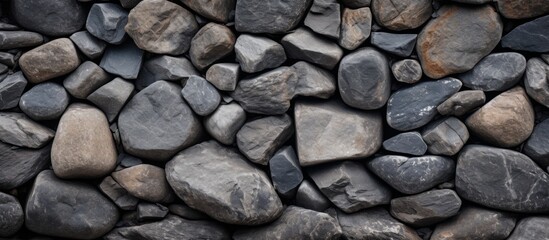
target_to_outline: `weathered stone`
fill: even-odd
[[[0,52],[0,63],[1,63],[10,67],[14,67],[16,63],[19,60],[17,60],[15,55],[7,52]],[[16,57],[19,58],[19,56]]]
[[[33,148],[35,149],[44,147],[54,136],[55,132],[31,120],[25,115],[21,113],[7,112],[0,112],[0,141],[21,147]]]
[[[389,66],[387,59],[382,53],[372,48],[363,48],[344,57],[341,61],[338,71],[338,81],[339,91],[342,99],[348,106],[366,110],[371,110],[380,108],[384,106],[390,96],[391,80]]]
[[[204,126],[207,132],[215,139],[222,143],[227,145],[231,145],[235,140],[236,135],[239,130],[246,121],[246,113],[240,105],[236,103],[230,103],[225,105],[221,105],[210,115],[204,118]]]
[[[349,213],[379,205],[389,203],[391,196],[391,190],[384,184],[367,171],[363,165],[357,162],[349,161],[333,163],[312,167],[307,169],[309,175],[320,190],[332,203],[345,212]]]
[[[545,120],[535,126],[533,131],[531,135],[524,145],[523,148],[524,153],[537,163],[542,167],[546,167],[549,166],[549,120]]]
[[[526,74],[524,78],[524,83],[527,94],[533,99],[544,106],[549,108],[549,64],[547,64],[539,58],[529,58],[526,68]]]
[[[119,215],[117,208],[111,202],[92,186],[85,183],[58,179],[51,170],[45,170],[38,175],[30,192],[29,197],[26,203],[25,222],[27,229],[40,234],[57,237],[79,239],[94,239],[102,236],[112,229],[115,225]],[[44,211],[44,207],[47,207],[47,211]]]
[[[383,32],[373,32],[370,37],[370,41],[372,45],[381,49],[389,53],[402,57],[406,57],[410,56],[416,44],[417,34],[399,34]]]
[[[430,18],[432,11],[431,0],[405,0],[401,1],[385,0],[372,0],[372,11],[375,17],[377,23],[391,30],[398,31],[416,28],[420,26]]]
[[[478,107],[482,106],[485,103],[486,97],[483,91],[479,90],[464,90],[456,93],[439,105],[437,107],[437,111],[442,115],[450,115],[461,116],[466,114]]]
[[[106,176],[99,185],[99,189],[119,207],[123,210],[134,210],[139,202],[140,200],[129,194],[127,190],[125,189],[110,176]]]
[[[37,175],[37,174],[48,166],[50,162],[50,155],[51,145],[48,145],[40,149],[31,149],[18,147],[0,142],[0,190],[8,190],[16,188],[24,184]]]
[[[362,8],[354,9],[345,8],[342,13],[341,26],[339,40],[339,45],[344,48],[348,50],[353,50],[360,46],[370,35],[371,31],[372,19],[372,15],[369,7]]]
[[[452,0],[452,1],[461,3],[472,4],[482,4],[491,2],[491,0]]]
[[[110,76],[100,67],[92,61],[87,61],[83,63],[63,81],[63,85],[68,92],[74,97],[80,99],[85,99],[94,91],[105,84],[110,80]]]
[[[428,226],[440,222],[457,214],[460,209],[462,202],[458,195],[452,190],[445,189],[441,190],[435,190],[429,191],[415,195],[402,197],[391,200],[391,207],[390,211],[392,216],[407,224],[414,226]]]
[[[179,55],[185,53],[189,48],[191,43],[191,39],[198,29],[198,25],[192,13],[177,4],[164,0],[148,0],[141,2],[131,10],[128,16],[128,23],[125,27],[125,30],[139,48],[153,53],[162,54]]]
[[[313,0],[298,0],[286,2],[282,2],[278,0],[240,0],[236,2],[235,21],[235,27],[238,32],[265,33],[285,33],[294,28],[295,28],[304,16],[312,1]]]
[[[495,0],[498,8],[499,13],[503,15],[505,18],[512,19],[519,19],[530,18],[543,15],[549,13],[549,7],[544,0]]]
[[[451,156],[457,154],[465,144],[469,138],[469,133],[465,124],[455,117],[449,117],[431,123],[423,129],[422,136],[425,142],[428,146],[429,153],[437,155],[446,155]]]
[[[156,204],[142,202],[138,204],[137,208],[138,216],[138,220],[141,221],[156,220],[163,219],[168,214],[169,210],[168,208],[159,204]]]
[[[8,237],[18,232],[23,225],[24,219],[24,213],[22,208],[20,204],[16,198],[10,195],[0,192],[0,237]]]
[[[359,8],[366,7],[370,6],[371,0],[340,0],[341,3],[350,8]]]
[[[102,55],[106,47],[106,43],[98,39],[86,31],[82,31],[74,33],[69,37],[73,42],[84,55],[91,59],[96,59]]]
[[[172,197],[171,191],[166,179],[164,169],[148,164],[142,164],[123,169],[112,173],[112,177],[125,189],[132,195],[138,198],[151,202],[168,202]]]
[[[220,63],[212,65],[207,71],[206,74],[206,80],[212,84],[218,89],[222,91],[233,91],[236,89],[236,85],[239,79],[240,71],[239,64],[231,63]],[[236,49],[238,45],[235,45]]]
[[[215,87],[203,78],[199,76],[192,75],[187,81],[181,92],[183,97],[190,106],[195,113],[202,116],[206,116],[210,114],[216,110],[221,100],[220,94]]]
[[[26,115],[35,120],[51,120],[59,118],[63,113],[68,105],[69,101],[69,95],[61,85],[51,82],[47,82],[38,84],[33,87],[22,95],[19,102],[19,107]]]
[[[110,123],[114,120],[132,93],[134,89],[134,85],[120,78],[115,78],[115,79],[102,86],[89,95],[86,99],[93,103],[101,109],[105,114]]]
[[[27,29],[51,36],[56,37],[69,35],[81,29],[85,23],[86,17],[86,9],[79,2],[71,0],[54,0],[50,1],[32,0],[15,0],[11,2],[11,13],[19,25]]]
[[[313,0],[313,3],[304,21],[304,25],[308,27],[313,31],[319,34],[338,39],[340,34],[341,17],[340,4],[335,0]]]
[[[134,8],[138,3],[142,1],[143,0],[120,0],[120,3],[122,7],[127,8]],[[83,1],[89,1],[87,0],[80,0]]]
[[[319,98],[326,99],[330,98],[334,93],[336,89],[336,81],[334,77],[330,72],[326,70],[304,61],[300,61],[291,66],[296,71],[298,79],[295,89],[295,95],[310,96]]]
[[[111,44],[119,44],[124,41],[126,32],[123,30],[128,21],[128,12],[119,5],[115,3],[94,3],[89,12],[86,23],[86,30],[92,35]]]
[[[292,59],[307,61],[321,66],[327,69],[333,69],[337,64],[343,55],[342,49],[336,44],[323,38],[304,28],[300,28],[283,37],[281,42],[285,49],[288,57]]]
[[[395,62],[391,67],[392,72],[397,81],[410,84],[418,82],[422,78],[423,72],[420,64],[417,60],[413,59],[405,59]]]
[[[192,62],[200,71],[229,54],[233,51],[235,44],[235,37],[231,30],[226,26],[215,23],[208,23],[197,32],[192,39],[189,54]]]
[[[184,150],[166,164],[166,178],[177,195],[189,206],[204,212],[213,218],[219,221],[232,224],[251,225],[257,225],[272,221],[280,216],[283,209],[282,205],[266,174],[246,161],[243,157],[233,150],[222,146],[215,141],[201,143]]]
[[[510,147],[517,146],[528,138],[532,132],[534,125],[534,112],[529,99],[522,87],[515,87],[497,96],[467,118],[466,125],[472,133],[497,146],[504,147]]]
[[[275,190],[283,196],[290,197],[295,193],[295,191],[302,181],[303,179],[303,175],[299,163],[299,161],[292,146],[286,146],[277,151],[274,155],[269,161],[269,168],[272,182]]]
[[[2,80],[0,80],[0,110],[4,110],[12,108],[17,107],[19,102],[20,102],[20,98],[27,84],[27,81],[22,72],[19,71],[13,74],[9,75]]]
[[[549,238],[549,231],[547,228],[547,224],[549,224],[549,218],[540,216],[541,217],[529,217],[521,219],[517,224],[512,234],[506,239],[511,240],[517,240],[538,239],[545,239]]]
[[[518,53],[512,52],[506,52],[504,53],[497,53],[491,54],[482,59],[473,69],[465,73],[459,75],[458,77],[466,87],[473,89],[487,91],[504,91],[515,85],[521,80],[526,68],[526,60],[524,56]]]
[[[317,187],[308,180],[304,179],[299,186],[296,193],[295,198],[295,204],[298,206],[316,211],[321,212],[327,209],[331,204],[329,200],[319,191]]]
[[[348,214],[338,211],[337,213],[337,217],[343,233],[343,237],[347,239],[380,239],[403,240],[419,240],[421,239],[413,229],[401,223],[392,217],[385,209],[379,207],[361,211],[359,212]]]
[[[74,44],[67,38],[59,38],[26,52],[20,57],[19,62],[21,69],[29,81],[36,84],[57,77],[59,77],[71,72],[80,65],[80,60],[78,57]]]
[[[205,220],[210,219],[209,216],[184,204],[185,203],[181,203],[179,204],[170,204],[168,208],[170,212],[186,219],[193,220]]]
[[[144,52],[136,46],[133,42],[128,40],[122,44],[117,46],[111,46],[107,48],[101,60],[100,65],[104,70],[108,72],[119,76],[125,79],[136,79],[139,73],[142,64],[143,56]]]
[[[386,155],[372,159],[367,165],[369,169],[384,181],[400,192],[407,194],[416,194],[432,188],[446,181],[451,180],[454,176],[455,163],[452,159],[439,156],[434,156],[408,157],[393,155]]]
[[[184,81],[193,75],[200,75],[189,60],[184,57],[174,57],[166,55],[154,57],[146,61],[140,71],[135,83],[136,88],[140,90],[159,80],[174,81]]]
[[[472,69],[480,60],[491,52],[496,46],[501,38],[503,27],[502,20],[496,12],[494,8],[489,5],[484,5],[473,7],[465,7],[457,5],[443,5],[438,12],[438,17],[430,21],[423,29],[418,37],[416,49],[425,74],[429,77],[436,79],[444,77],[452,74],[465,72]]]
[[[17,48],[34,47],[40,45],[43,41],[43,37],[39,34],[34,32],[22,31],[0,31],[0,49],[7,49],[5,50]]]
[[[283,47],[278,43],[268,38],[264,37],[243,34],[238,37],[236,41],[235,48],[236,59],[239,63],[242,71],[249,73],[259,72],[266,69],[276,68],[286,61],[286,55]]]
[[[118,120],[118,124],[122,141],[125,151],[135,156],[151,160],[164,161],[169,159],[178,152],[185,148],[197,142],[202,132],[201,124],[186,103],[182,99],[179,86],[163,81],[157,81],[141,91],[137,94],[125,105],[120,114]]]
[[[549,52],[549,16],[544,16],[531,21],[518,26],[504,36],[501,40],[503,48],[509,48],[514,50],[523,51],[542,53]]]
[[[230,17],[231,11],[234,11],[235,5],[236,0],[181,0],[181,2],[202,16],[215,21],[225,23],[229,21]]]
[[[427,146],[419,132],[405,132],[397,135],[388,139],[383,142],[383,149],[394,152],[408,154],[418,156],[424,155],[427,150]]]
[[[390,97],[387,104],[387,113],[386,115],[389,126],[400,131],[406,131],[418,128],[424,126],[436,116],[437,112],[436,107],[454,94],[458,92],[462,85],[458,79],[452,78],[447,78],[439,80],[423,82],[407,88],[401,89],[393,93]]]

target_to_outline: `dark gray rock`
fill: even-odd
[[[122,151],[118,156],[117,163],[118,161],[119,165],[125,168],[126,168],[138,165],[143,163],[144,162],[140,159],[134,156],[127,154]]]
[[[202,16],[209,19],[219,22],[225,23],[229,21],[231,16],[231,12],[233,12],[235,7],[235,0],[182,0],[181,2]]]
[[[9,75],[2,80],[0,80],[0,110],[4,110],[16,107],[18,104],[25,88],[27,84],[27,80],[26,79],[21,71],[20,71],[13,74]]]
[[[160,204],[154,204],[152,203],[140,202],[137,207],[138,219],[139,221],[158,220],[165,218],[169,211],[170,210],[166,207]]]
[[[359,210],[389,203],[391,196],[391,190],[366,169],[363,165],[357,162],[349,161],[340,162],[317,166],[306,169],[309,175],[320,190],[330,201],[340,209],[348,213],[355,212]]]
[[[0,52],[0,63],[1,63],[8,66],[9,67],[14,67],[17,61],[16,56],[13,54],[6,52]]]
[[[242,107],[237,103],[232,103],[221,105],[210,115],[204,118],[204,126],[207,132],[215,139],[224,144],[229,145],[233,144],[235,140],[236,134],[246,121],[246,113]]]
[[[86,23],[86,28],[89,33],[94,36],[111,44],[119,44],[124,41],[126,32],[123,30],[128,21],[128,12],[119,5],[114,3],[94,3],[89,12]]]
[[[22,31],[0,31],[0,49],[7,50],[16,48],[20,48],[33,47],[40,45],[43,41],[43,37],[39,34],[34,32]]]
[[[18,232],[23,225],[24,219],[24,214],[23,209],[20,204],[16,198],[10,195],[0,192],[0,226],[2,226],[0,229],[0,237],[8,237]]]
[[[233,91],[236,89],[236,85],[239,79],[240,73],[240,65],[235,63],[220,63],[212,65],[207,71],[206,74],[206,80],[212,84],[218,89],[222,91]],[[237,40],[237,45],[235,45],[235,50],[238,46],[238,38]]]
[[[0,142],[0,190],[8,190],[16,188],[24,184],[33,178],[50,164],[50,157],[51,145],[48,145],[40,149],[31,149],[18,147]]]
[[[91,59],[96,59],[103,55],[103,53],[106,47],[106,43],[90,34],[89,32],[85,31],[81,31],[75,33],[70,36],[70,38],[73,42],[84,55]]]
[[[364,110],[371,110],[380,108],[384,106],[390,96],[391,84],[391,80],[389,66],[387,59],[382,53],[372,48],[363,48],[344,57],[341,61],[338,71],[338,81],[339,91],[342,99],[347,105]]]
[[[452,78],[446,78],[440,80],[423,82],[407,88],[401,89],[393,93],[390,97],[387,104],[387,122],[391,127],[400,131],[406,131],[418,128],[424,126],[436,116],[437,112],[436,107],[454,94],[458,92],[462,85],[458,79]]]
[[[0,25],[0,29],[4,31],[13,31],[20,30],[20,27],[19,27],[15,25],[3,22],[1,22]]]
[[[359,8],[366,7],[370,6],[371,0],[340,0],[341,3],[350,8]]]
[[[343,55],[342,49],[336,44],[315,34],[310,30],[303,28],[299,28],[293,32],[284,36],[281,41],[281,43],[284,47],[289,58],[298,60],[302,60],[319,65],[330,70],[335,67]]]
[[[450,180],[454,177],[455,165],[454,161],[449,158],[438,156],[434,156],[408,157],[392,155],[386,155],[372,159],[367,165],[369,169],[384,181],[400,192],[407,194],[416,194],[432,188],[442,183]]]
[[[138,3],[142,1],[143,0],[120,0],[120,3],[122,7],[127,8],[134,8]],[[89,1],[87,0],[80,0],[83,1]]]
[[[0,112],[0,141],[21,147],[31,148],[35,149],[44,147],[54,136],[55,132],[35,122],[22,113],[8,112]]]
[[[304,61],[300,61],[291,66],[296,72],[298,77],[297,84],[295,88],[295,95],[316,97],[318,98],[327,99],[331,97],[334,93],[336,89],[336,81],[333,75],[328,71],[324,69],[311,64]]]
[[[132,210],[136,209],[139,199],[129,194],[126,189],[125,189],[110,176],[106,176],[99,185],[99,189],[122,210]]]
[[[383,32],[373,32],[370,37],[370,41],[372,45],[381,49],[389,53],[402,57],[406,57],[410,56],[416,44],[417,34],[399,34]]]
[[[283,196],[293,198],[295,191],[302,181],[303,179],[303,174],[300,167],[298,159],[292,146],[286,146],[277,151],[274,155],[269,161],[269,168],[271,177],[275,190]]]
[[[192,111],[182,99],[179,86],[163,81],[157,81],[141,91],[137,94],[125,105],[120,114],[118,120],[118,124],[123,145],[126,152],[135,156],[151,160],[165,161],[184,148],[196,143],[202,132],[201,124]]]
[[[339,45],[344,48],[348,50],[353,50],[360,46],[370,35],[371,31],[372,19],[372,15],[369,7],[364,7],[356,9],[345,8],[343,9],[341,23],[339,39]]]
[[[69,103],[69,96],[65,89],[61,85],[51,82],[46,82],[44,83],[38,84],[33,87],[22,95],[20,99],[19,106],[20,108],[26,115],[35,120],[50,120],[57,119],[62,115]]]
[[[286,208],[281,217],[276,220],[272,223],[266,226],[237,231],[233,236],[233,240],[277,239],[292,239],[315,240],[333,240],[338,239],[341,235],[341,229],[336,219],[326,213],[322,213],[294,206],[290,206]]]
[[[40,234],[57,237],[80,239],[92,239],[100,237],[104,235],[114,227],[119,216],[117,208],[106,198],[92,186],[85,183],[72,181],[66,181],[58,179],[51,170],[45,170],[38,175],[31,190],[26,204],[25,223],[27,229]],[[47,207],[47,211],[44,211],[44,207]]]
[[[150,164],[141,164],[113,172],[111,175],[116,182],[117,182],[133,196],[153,203],[159,202],[164,203],[171,202],[173,199],[173,194],[167,182],[164,169]]]
[[[517,224],[512,234],[506,239],[511,240],[518,240],[539,239],[545,239],[549,238],[549,231],[547,228],[547,224],[549,224],[549,218],[541,216],[539,217],[529,217],[521,219]]]
[[[5,64],[0,63],[0,74],[3,74],[7,72],[8,70],[8,66],[4,65]]]
[[[486,101],[486,97],[483,91],[479,90],[464,90],[456,93],[446,100],[437,106],[437,111],[442,115],[447,115],[462,116],[483,105]]]
[[[525,89],[528,95],[537,102],[541,104],[546,107],[549,107],[549,64],[547,64],[539,58],[529,58],[526,69],[526,74],[524,78]]]
[[[415,195],[395,198],[391,201],[391,206],[390,211],[392,216],[407,224],[414,226],[428,226],[440,222],[457,214],[460,209],[462,202],[458,195],[452,190],[445,189],[441,190],[435,190],[429,191]]]
[[[68,92],[74,97],[80,99],[85,99],[94,91],[105,84],[110,80],[110,76],[100,67],[92,61],[87,61],[83,63],[63,81],[63,85]]]
[[[179,203],[181,204],[170,204],[168,208],[170,212],[186,219],[193,220],[206,220],[210,219],[210,217],[204,213],[189,207],[183,203]]]
[[[319,34],[338,39],[340,34],[341,16],[340,4],[335,0],[313,0],[313,3],[304,21],[304,25],[308,27],[313,31]]]
[[[528,156],[542,167],[544,168],[549,166],[549,120],[545,120],[535,126],[533,131],[529,138],[526,142],[523,147],[524,154]]]
[[[410,84],[418,82],[421,78],[423,74],[422,69],[420,64],[417,60],[413,59],[406,59],[395,62],[391,67],[393,75],[397,81],[406,83],[410,83]]]
[[[259,72],[266,69],[276,68],[286,61],[286,57],[284,49],[280,44],[268,38],[264,37],[245,34],[241,34],[236,41],[235,48],[236,59],[239,64],[242,71],[249,73]]]
[[[295,204],[298,206],[316,211],[321,212],[327,209],[331,204],[329,200],[321,193],[315,185],[308,180],[304,179],[299,186],[296,193],[295,198]]]
[[[431,123],[423,129],[422,136],[425,142],[428,146],[429,153],[437,155],[446,155],[451,156],[457,154],[465,144],[469,138],[469,133],[465,124],[455,117],[449,117]]]
[[[544,16],[518,26],[508,33],[501,39],[501,43],[503,48],[507,48],[518,51],[526,51],[531,52],[542,53],[549,52],[549,16]]]
[[[482,59],[472,70],[457,76],[463,83],[467,87],[473,89],[487,91],[504,91],[515,85],[521,80],[526,68],[526,60],[524,56],[518,53],[512,52],[507,52],[503,53],[497,53],[491,54]]]
[[[140,71],[135,82],[136,88],[140,90],[159,80],[174,81],[181,81],[183,82],[193,75],[200,75],[199,73],[188,59],[184,57],[174,57],[166,55],[162,55],[150,59],[143,63],[143,66]]]
[[[464,148],[459,156],[456,172],[456,190],[461,197],[470,201],[489,207],[508,211],[530,213],[542,212],[549,211],[549,203],[545,200],[549,195],[549,175],[540,168],[529,158],[521,153],[510,150],[478,145],[469,145]]]
[[[240,0],[236,2],[235,21],[235,27],[238,32],[265,33],[285,33],[294,28],[295,28],[304,16],[312,1],[313,0],[298,0],[287,2],[282,2],[278,0]]]
[[[142,63],[144,51],[140,49],[131,41],[126,41],[118,46],[111,46],[107,48],[101,60],[100,65],[104,70],[108,72],[119,76],[125,79],[136,79],[139,73]]]
[[[117,77],[111,81],[97,89],[86,98],[93,103],[101,109],[105,114],[109,122],[111,122],[117,117],[119,112],[130,97],[134,89],[134,85],[129,82]]]
[[[429,0],[403,0],[397,1],[373,0],[371,6],[376,22],[382,26],[391,30],[398,31],[417,28],[430,19],[432,11],[432,2]]]
[[[507,0],[496,0],[497,7],[500,14],[509,19],[519,19],[530,18],[540,16],[549,13],[549,7],[544,0],[527,0],[523,1]]]
[[[16,0],[11,2],[11,13],[19,25],[26,29],[54,37],[65,36],[69,35],[81,29],[85,23],[86,17],[86,9],[79,2],[71,0],[55,0],[51,1],[31,0]]]
[[[199,76],[193,75],[187,80],[181,92],[183,97],[197,115],[206,116],[210,114],[216,110],[221,100],[220,94],[215,87],[203,78]]]
[[[198,69],[203,70],[218,60],[231,53],[234,49],[236,38],[230,29],[226,26],[215,23],[208,23],[197,32],[192,39],[189,53],[191,61]]]
[[[283,209],[282,204],[268,178],[265,173],[248,162],[242,156],[232,149],[224,147],[214,141],[200,143],[184,150],[166,164],[166,170],[167,180],[178,196],[191,207],[204,212],[216,220],[230,224],[251,225],[257,225],[270,222],[279,217]]]
[[[419,132],[405,132],[397,135],[388,139],[383,142],[383,149],[393,152],[408,154],[417,156],[421,156],[425,154],[427,150],[427,146]]]

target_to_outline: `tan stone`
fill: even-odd
[[[201,70],[212,64],[216,61],[225,56],[233,51],[236,40],[235,36],[229,28],[223,25],[213,23],[209,23],[201,28],[192,39],[189,55],[194,66]]]
[[[360,46],[369,37],[371,32],[372,16],[370,9],[371,8],[365,7],[364,8],[354,9],[345,8],[343,11],[341,23],[341,30],[339,40],[339,44],[344,48],[349,50],[353,50]]]
[[[147,164],[141,164],[112,173],[112,177],[125,189],[132,195],[141,199],[152,202],[167,202],[174,197],[166,179],[165,172],[162,168]]]
[[[513,19],[522,19],[536,17],[545,14],[549,13],[549,2],[546,0],[495,0],[500,14],[506,18]]]

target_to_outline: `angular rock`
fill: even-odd
[[[0,229],[0,237],[8,237],[18,232],[23,225],[24,219],[24,213],[22,208],[18,200],[14,197],[10,195],[0,192],[0,226],[2,226]]]
[[[486,141],[500,147],[510,147],[517,146],[528,138],[532,132],[534,125],[534,114],[532,106],[524,90],[519,86],[502,93],[494,98],[471,115],[467,119],[465,123],[471,132]]]
[[[55,132],[31,120],[25,115],[21,113],[7,112],[0,112],[0,141],[17,146],[36,149],[44,147],[54,136]]]
[[[170,204],[168,208],[169,208],[170,212],[174,214],[190,220],[204,220],[211,219],[207,215],[186,205],[182,203],[180,204]]]
[[[549,64],[547,64],[539,58],[529,58],[526,68],[526,74],[524,78],[524,84],[527,94],[533,99],[547,108],[549,105]]]
[[[431,78],[438,79],[452,74],[465,72],[472,69],[480,60],[491,52],[496,46],[501,38],[503,27],[502,20],[496,12],[494,8],[489,5],[484,5],[473,7],[465,7],[457,5],[443,5],[438,12],[439,17],[432,20],[424,27],[418,37],[416,49],[425,74]]]
[[[189,53],[192,63],[201,71],[218,60],[224,57],[232,52],[234,48],[236,39],[235,36],[229,28],[223,25],[212,23],[208,23],[197,32],[192,39]]]
[[[321,193],[315,185],[308,180],[304,179],[299,186],[296,193],[295,198],[295,204],[298,206],[316,211],[321,212],[327,209],[331,204],[329,200]]]
[[[384,106],[390,96],[391,84],[390,70],[387,59],[382,53],[372,48],[363,48],[344,57],[341,61],[338,71],[338,82],[339,90],[342,100],[349,106],[365,110],[371,110],[380,108]]]
[[[108,72],[119,76],[125,79],[136,79],[142,64],[143,56],[144,52],[140,49],[131,41],[127,41],[117,46],[111,46],[106,49],[105,53],[102,58],[100,64],[101,68]]]
[[[406,59],[395,62],[391,67],[392,72],[397,81],[411,84],[418,82],[422,78],[423,72],[420,64],[417,60],[413,59]]]
[[[218,89],[222,91],[233,91],[236,89],[236,85],[239,79],[240,71],[239,64],[231,63],[220,63],[212,65],[207,71],[206,74],[206,80],[212,84]],[[235,45],[235,49],[236,47],[239,45]]]
[[[15,55],[7,52],[0,52],[0,63],[1,63],[10,67],[14,67],[16,63],[19,60],[17,60]],[[16,57],[19,58],[19,56]]]
[[[512,234],[506,239],[511,240],[516,240],[537,239],[545,239],[549,238],[549,231],[546,226],[549,224],[549,218],[545,217],[528,217],[520,220],[517,224]]]
[[[282,148],[278,151],[274,155],[269,161],[269,168],[272,182],[275,190],[283,196],[287,196],[291,197],[295,192],[295,191],[302,181],[303,179],[303,174],[300,167],[298,159],[292,146],[287,146]]]
[[[330,98],[334,93],[336,89],[336,81],[334,77],[330,72],[326,70],[304,61],[300,61],[291,66],[296,71],[298,79],[295,89],[295,95],[306,96],[310,96],[319,98],[326,99]]]
[[[431,123],[423,129],[422,136],[425,142],[428,146],[429,153],[437,155],[444,155],[451,156],[457,154],[465,144],[469,138],[469,133],[465,124],[455,117],[449,117]]]
[[[377,22],[382,26],[391,30],[398,31],[417,28],[427,21],[431,16],[432,10],[431,1],[427,0],[404,0],[402,1],[372,0],[371,8]]]
[[[506,52],[504,53],[497,53],[491,54],[482,59],[473,69],[465,73],[459,75],[458,77],[466,87],[473,89],[487,91],[504,91],[515,85],[521,80],[526,68],[526,60],[524,56],[518,53],[512,52]]]
[[[186,103],[182,99],[179,86],[163,81],[157,81],[141,91],[132,98],[125,106],[120,113],[118,120],[121,138],[125,151],[134,156],[151,160],[164,161],[169,159],[178,152],[187,147],[197,142],[202,132],[201,124]]]
[[[225,105],[221,105],[210,115],[204,118],[204,126],[207,132],[215,139],[222,143],[227,145],[231,145],[235,140],[236,134],[246,121],[246,113],[240,105],[236,103],[230,103]]]
[[[93,103],[101,109],[105,114],[109,122],[111,122],[115,119],[122,108],[132,93],[134,89],[134,85],[131,83],[120,78],[115,78],[115,79],[102,86],[89,95],[86,99]]]
[[[83,63],[63,81],[63,85],[68,92],[74,97],[80,99],[85,99],[94,91],[105,84],[110,80],[110,76],[100,67],[92,61],[87,61]]]
[[[81,29],[85,23],[86,17],[86,8],[76,1],[68,0],[40,1],[42,0],[14,0],[11,4],[11,13],[19,25],[27,29],[51,36],[56,37],[69,35]]]
[[[414,226],[428,226],[440,222],[457,214],[460,209],[462,202],[458,195],[452,190],[446,189],[429,191],[415,195],[395,198],[391,201],[391,206],[390,211],[392,216],[407,224]]]
[[[533,131],[531,135],[524,145],[523,148],[524,154],[525,154],[537,163],[542,167],[546,167],[549,166],[549,120],[545,120],[535,126]]]
[[[302,60],[319,65],[330,70],[335,67],[343,55],[342,49],[336,44],[316,35],[312,32],[304,28],[299,28],[293,32],[284,36],[281,41],[281,43],[284,47],[290,59]]]
[[[106,43],[98,39],[86,31],[82,31],[74,33],[69,37],[73,42],[84,55],[91,59],[96,59],[102,55],[106,47]]]
[[[235,27],[238,32],[265,33],[285,33],[294,28],[295,28],[304,16],[312,1],[313,0],[298,0],[286,2],[282,2],[278,0],[240,0],[236,2],[235,19]]]
[[[38,84],[33,87],[22,95],[19,102],[19,107],[26,115],[35,120],[52,120],[57,119],[62,115],[69,103],[69,95],[61,85],[51,82],[46,82],[44,83]]]
[[[419,240],[421,239],[413,229],[401,223],[395,219],[383,208],[377,207],[378,208],[373,208],[354,213],[348,214],[338,211],[337,216],[343,233],[343,237],[347,239],[380,239],[403,240]]]
[[[149,0],[141,2],[131,10],[128,16],[128,23],[125,27],[125,30],[139,48],[153,53],[160,54],[180,55],[186,52],[189,48],[191,43],[191,39],[198,29],[198,25],[192,13],[177,4],[164,0]]]
[[[0,142],[0,190],[8,190],[16,188],[26,183],[44,169],[47,168],[50,162],[50,155],[51,145],[48,145],[40,149],[31,149],[18,147]]]
[[[448,115],[461,116],[466,114],[478,107],[482,106],[485,103],[486,97],[483,91],[479,90],[464,90],[456,93],[439,105],[437,107],[437,111],[442,115]]]
[[[78,57],[74,44],[67,38],[60,38],[51,41],[38,47],[26,52],[20,57],[19,62],[21,69],[29,81],[36,84],[54,78],[59,77],[71,72],[80,65],[80,60]]]
[[[436,107],[454,94],[458,92],[462,85],[458,79],[452,78],[447,78],[439,80],[423,82],[407,88],[401,89],[393,93],[390,97],[387,104],[387,113],[386,115],[389,126],[400,131],[406,131],[418,128],[424,126],[436,116],[437,112]]]
[[[126,32],[123,30],[128,21],[128,12],[119,5],[114,3],[94,3],[89,12],[86,23],[86,30],[92,35],[111,44],[119,44],[124,41]]]
[[[154,57],[146,61],[140,71],[135,83],[136,88],[140,90],[159,80],[174,81],[183,81],[187,79],[192,75],[200,75],[189,60],[184,57],[174,57],[166,55]]]
[[[119,207],[123,210],[132,210],[136,209],[139,199],[129,194],[126,190],[110,176],[108,176],[103,179],[99,186],[99,189]]]
[[[17,107],[19,102],[20,102],[20,98],[27,84],[27,81],[22,72],[19,71],[13,74],[9,75],[2,80],[0,80],[0,110],[4,110],[12,108]]]
[[[388,139],[383,142],[383,149],[394,152],[408,154],[417,156],[421,156],[425,154],[428,148],[421,135],[419,132],[405,132],[397,135]]]
[[[166,202],[173,198],[170,188],[166,180],[164,169],[148,164],[141,164],[127,168],[114,172],[111,174],[113,178],[117,182],[133,196],[151,202]]]
[[[236,59],[239,63],[242,71],[249,73],[259,72],[266,69],[276,68],[286,61],[286,55],[283,47],[278,43],[268,38],[264,37],[243,34],[238,37],[236,41],[235,48]]]
[[[192,75],[187,81],[181,92],[183,97],[190,106],[195,113],[202,116],[206,116],[210,114],[216,110],[221,100],[219,93],[215,87],[203,78],[199,76]]]
[[[373,172],[384,181],[400,192],[407,194],[416,194],[432,188],[442,183],[450,180],[454,177],[455,165],[454,161],[449,158],[438,156],[407,157],[394,155],[386,155],[372,159],[367,165],[369,170]]]
[[[381,49],[389,53],[402,57],[406,57],[410,56],[416,44],[417,34],[399,34],[383,32],[373,32],[370,37],[370,41],[372,45]]]
[[[348,50],[353,50],[360,46],[370,36],[372,21],[372,15],[369,7],[355,9],[345,8],[342,13],[341,25],[339,39],[339,45],[344,48]]]
[[[191,207],[204,212],[216,220],[230,224],[251,225],[257,225],[272,221],[280,216],[282,212],[282,205],[266,174],[246,161],[243,157],[233,150],[222,146],[214,141],[200,143],[184,150],[166,164],[166,170],[167,180],[178,196]]]
[[[309,175],[320,190],[330,201],[340,209],[347,213],[351,213],[363,209],[389,203],[391,196],[391,190],[384,184],[367,171],[361,163],[350,161],[344,161],[325,165],[317,166],[307,169]]]
[[[500,14],[502,14],[505,18],[512,19],[519,19],[530,18],[538,16],[549,13],[549,7],[544,0],[521,0],[517,1],[513,0],[496,0],[497,7]]]
[[[242,126],[236,135],[236,141],[239,151],[251,161],[258,164],[267,165],[268,161],[273,155],[284,143],[290,139],[294,132],[292,121],[290,117],[286,114],[283,115],[266,117],[248,122]]]
[[[8,50],[10,49],[19,48],[34,47],[40,45],[43,41],[43,37],[39,34],[34,32],[22,31],[0,31],[0,49],[4,49]]]
[[[147,203],[143,202],[138,204],[137,208],[138,218],[139,221],[158,220],[163,219],[168,214],[169,210],[168,208],[159,204]]]
[[[340,4],[335,0],[313,0],[313,3],[304,21],[304,25],[308,27],[313,31],[319,34],[338,39],[340,34],[341,17]]]
[[[235,0],[213,0],[215,1],[207,0],[181,0],[181,2],[202,16],[215,21],[220,22],[226,23],[230,20],[231,12],[234,11],[235,5]]]

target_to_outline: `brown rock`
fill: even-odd
[[[370,35],[371,32],[372,16],[370,9],[371,8],[365,7],[364,8],[354,9],[345,8],[342,15],[341,26],[339,41],[339,45],[348,50],[353,50],[360,46]]]
[[[430,18],[432,11],[431,0],[373,0],[372,3],[372,9],[377,23],[389,29],[397,31],[417,28]]]
[[[138,198],[151,202],[165,202],[170,201],[173,197],[172,192],[167,182],[164,170],[162,168],[147,164],[141,164],[118,171],[112,173],[112,177],[125,189],[132,195]]]
[[[233,51],[236,39],[234,35],[228,27],[214,23],[209,23],[198,31],[192,40],[189,54],[192,62],[200,71]]]
[[[215,21],[224,23],[228,21],[230,16],[230,12],[235,9],[235,0],[181,0],[181,2],[199,14],[207,18]]]
[[[511,19],[518,19],[531,18],[543,15],[549,13],[549,2],[546,0],[495,0],[499,13],[506,18]]]
[[[80,63],[75,46],[69,38],[59,38],[31,50],[23,54],[19,60],[19,64],[22,70],[29,81],[33,83],[38,83],[57,77],[64,75],[71,72],[78,67]]]

